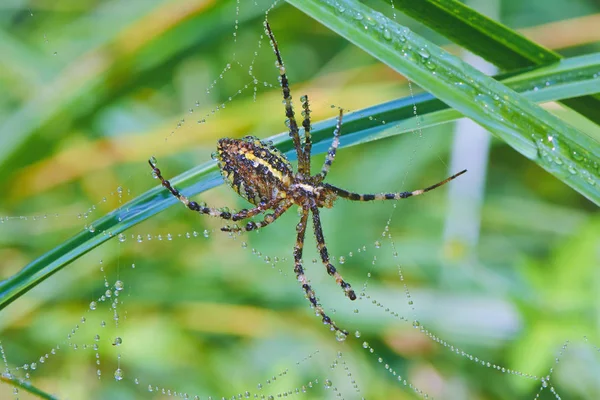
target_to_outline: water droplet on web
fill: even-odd
[[[126,238],[126,236],[122,233],[118,235],[118,241],[122,243],[123,242],[125,242]]]
[[[123,378],[123,373],[121,369],[119,367],[114,373],[114,377],[116,381],[121,381]]]
[[[327,388],[327,389],[332,387],[332,383],[331,380],[327,379],[324,382],[324,387]]]
[[[122,343],[122,339],[121,337],[117,337],[114,339],[113,346],[120,346]]]
[[[347,336],[344,332],[340,331],[336,331],[335,336],[337,341],[342,342],[346,340]]]
[[[97,306],[97,303],[95,301],[91,301],[93,302],[90,302],[89,308],[92,310],[96,310]]]

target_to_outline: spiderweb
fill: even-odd
[[[122,233],[77,260],[2,310],[0,321],[0,351],[4,364],[0,398],[35,398],[35,388],[59,398],[366,398],[594,398],[598,393],[599,351],[592,318],[572,316],[592,307],[594,236],[598,224],[585,209],[576,211],[568,205],[552,206],[525,190],[526,182],[498,179],[511,171],[491,168],[490,179],[513,191],[509,196],[494,188],[484,211],[480,255],[475,265],[462,262],[460,244],[442,242],[445,193],[443,189],[410,201],[387,204],[340,203],[321,214],[326,240],[336,264],[361,297],[350,303],[321,266],[311,233],[307,234],[304,260],[308,275],[327,313],[352,334],[341,343],[314,317],[294,277],[291,256],[298,217],[293,210],[265,230],[239,236],[220,233],[221,221],[199,217],[177,205]],[[212,3],[159,1],[125,4],[115,1],[99,5],[59,3],[51,7],[11,7],[3,21],[4,45],[14,53],[3,72],[22,83],[10,87],[2,105],[4,141],[0,161],[7,168],[0,205],[1,277],[8,278],[29,262],[83,230],[100,234],[93,222],[156,185],[145,161],[154,154],[168,178],[209,159],[217,138],[253,134],[264,138],[282,130],[284,117],[272,52],[263,34],[262,21],[267,10],[280,44],[295,98],[308,93],[315,121],[335,116],[332,105],[352,111],[398,97],[413,96],[418,89],[288,5],[265,1]],[[419,129],[414,132],[341,150],[327,179],[335,185],[364,193],[416,189],[447,177],[448,127]],[[210,205],[241,209],[246,204],[223,185],[199,196]],[[531,220],[531,211],[540,207],[558,223],[551,227]],[[392,2],[384,11],[392,18],[401,18]],[[315,156],[313,164],[319,166],[324,156]]]

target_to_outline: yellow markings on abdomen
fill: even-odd
[[[276,179],[280,181],[284,184],[289,185],[290,183],[290,176],[281,172],[272,165],[268,161],[256,156],[252,151],[248,151],[243,153],[244,157],[251,162],[256,165],[261,165],[266,168]]]

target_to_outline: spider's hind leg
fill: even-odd
[[[330,262],[329,256],[321,226],[319,211],[317,206],[313,204],[311,207],[311,211],[313,214],[313,219],[314,231],[317,243],[317,248],[320,254],[322,262],[323,262],[329,275],[334,277],[336,281],[344,291],[347,297],[351,300],[355,300],[357,296],[349,283],[345,282],[342,276]]]
[[[221,228],[221,230],[227,232],[250,231],[262,228],[272,223],[294,204],[289,201],[285,201],[275,208],[272,214],[266,214],[263,220],[258,222],[250,221],[243,227],[235,226],[226,226]],[[237,217],[233,220],[245,219],[271,208],[276,204],[283,200],[279,199],[270,207],[268,202],[264,208],[259,207],[249,210],[241,210],[248,212],[245,214],[236,213]]]
[[[297,227],[297,240],[294,249],[294,261],[295,265],[294,270],[298,280],[301,284],[309,301],[317,312],[322,318],[323,323],[329,325],[335,330],[347,336],[348,335],[348,331],[340,329],[325,312],[322,307],[317,301],[316,294],[310,285],[304,273],[304,270],[302,264],[302,258],[304,242],[309,213],[308,209],[304,207],[301,219]]]
[[[216,208],[207,207],[203,205],[191,200],[187,197],[179,192],[179,190],[172,186],[170,182],[163,177],[161,171],[155,164],[152,159],[148,161],[153,171],[154,176],[161,181],[162,186],[166,188],[169,192],[181,202],[189,209],[196,212],[228,220],[232,219],[235,215],[228,211],[220,210]],[[238,212],[249,212],[253,210],[241,210]]]

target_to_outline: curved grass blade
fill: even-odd
[[[80,233],[24,267],[20,272],[0,283],[0,310],[50,276],[95,247],[176,203],[175,199],[159,186],[150,190],[91,224],[89,229]],[[420,114],[419,127],[424,128],[461,118],[461,114],[428,93],[396,100],[351,113],[344,118],[341,147],[346,147],[408,132],[417,128],[412,107],[417,106]],[[512,77],[509,84],[518,90],[523,90],[526,98],[541,102],[559,100],[563,96],[579,96],[600,90],[600,80],[595,78],[592,71],[600,69],[600,54],[564,61],[549,67],[527,73],[526,78]],[[215,163],[211,161],[193,168],[171,180],[185,195],[192,196],[222,184],[222,180]],[[326,152],[331,142],[332,132],[337,119],[333,118],[314,124],[312,133],[313,141],[313,155]],[[269,138],[292,160],[295,156],[291,140],[286,132]],[[560,84],[561,90],[554,90],[555,86],[542,85],[537,91],[537,84],[551,78]],[[593,199],[600,205],[600,196]]]
[[[531,41],[519,33],[492,19],[480,13],[461,2],[454,0],[394,0],[394,8],[424,24],[459,45],[478,55],[502,69],[510,70],[545,64],[559,60],[563,58],[557,53]]]
[[[456,0],[394,0],[394,7],[409,16],[424,24],[459,45],[480,56],[503,70],[511,70],[535,66],[545,65],[562,59],[561,55],[534,42],[517,32]],[[562,103],[585,116],[596,123],[600,123],[600,99],[597,94],[584,97],[565,99]]]
[[[600,205],[600,145],[598,141],[586,135],[494,79],[487,76],[461,60],[374,10],[355,0],[287,0],[292,4],[419,85],[438,98],[484,127],[525,156],[589,199]]]
[[[7,373],[2,373],[0,376],[0,381],[13,386],[16,388],[23,390],[42,399],[49,400],[58,400],[58,398],[43,391],[32,385],[28,382],[24,380],[18,378],[11,374]]]

